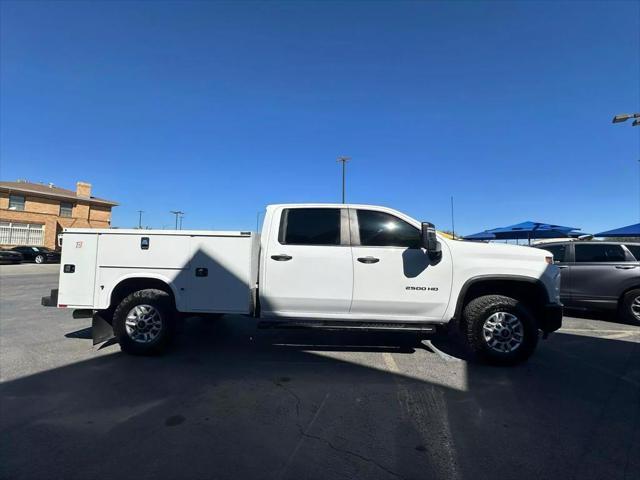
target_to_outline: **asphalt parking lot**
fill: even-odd
[[[39,307],[41,297],[57,284],[57,265],[0,266],[0,477],[8,479],[62,478],[67,479],[328,479],[341,478],[374,479],[505,479],[514,478],[640,479],[640,328],[604,320],[565,318],[564,328],[542,343],[529,363],[513,368],[488,367],[466,361],[446,339],[434,338],[431,345],[404,334],[356,334],[258,330],[253,320],[229,316],[215,322],[192,318],[184,325],[170,354],[155,358],[135,358],[120,353],[116,345],[93,349],[87,319],[72,319],[70,311]]]

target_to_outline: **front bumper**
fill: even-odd
[[[540,308],[538,319],[538,326],[546,335],[561,328],[563,315],[563,306],[560,304],[546,304]]]

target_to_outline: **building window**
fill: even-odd
[[[60,217],[72,217],[73,208],[73,204],[68,202],[61,202],[60,207]]]
[[[44,225],[40,224],[30,224],[7,222],[0,222],[0,244],[7,245],[23,245],[44,246]]]
[[[16,195],[10,194],[9,201],[9,210],[24,211],[25,207],[25,197],[20,195]]]

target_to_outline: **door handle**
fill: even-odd
[[[569,267],[565,265],[566,266],[562,266],[558,265],[559,270],[560,269],[565,269]]]
[[[280,254],[278,255],[273,255],[270,257],[274,260],[279,261],[287,261],[292,259],[292,256],[284,254]]]
[[[361,257],[357,259],[359,262],[367,264],[371,264],[379,262],[379,258],[377,258],[370,256],[366,256],[368,257]]]
[[[617,269],[632,269],[638,267],[635,265],[618,265],[614,267]]]

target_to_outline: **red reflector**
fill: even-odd
[[[68,306],[66,305],[60,304],[59,303],[58,308],[65,308]]]

